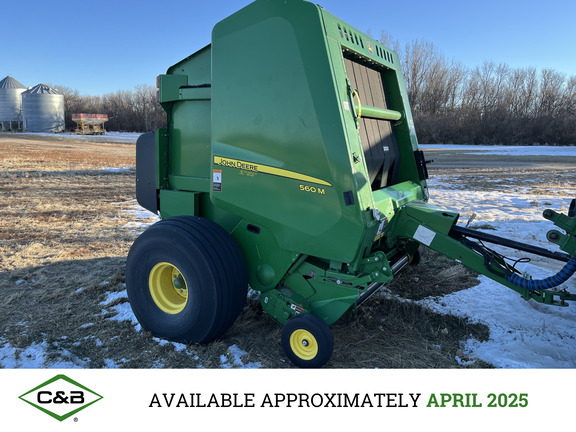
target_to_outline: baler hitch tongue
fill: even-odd
[[[565,231],[564,234],[557,230],[550,230],[547,234],[547,239],[558,246],[567,253],[557,252],[552,252],[528,246],[518,248],[543,256],[566,262],[563,268],[555,275],[542,279],[533,279],[529,276],[520,274],[514,268],[506,272],[505,280],[524,290],[524,299],[534,298],[544,303],[563,306],[567,306],[566,301],[576,301],[576,295],[564,289],[556,289],[570,279],[576,272],[576,199],[572,199],[567,216],[547,208],[543,213],[543,217],[553,222],[555,226]],[[557,296],[559,301],[555,300]]]
[[[550,230],[547,234],[547,239],[558,246],[567,253],[553,252],[538,248],[528,246],[518,247],[518,249],[535,253],[542,256],[566,262],[564,266],[558,273],[544,279],[533,279],[528,275],[521,274],[513,268],[506,271],[505,276],[506,281],[521,289],[520,291],[526,299],[533,298],[543,303],[563,306],[567,306],[566,301],[576,301],[576,295],[558,287],[570,279],[576,272],[576,199],[572,199],[567,216],[547,208],[543,213],[543,217],[551,221],[559,228],[565,231],[565,235],[557,230]],[[498,244],[515,243],[509,240],[505,240]]]
[[[547,233],[548,240],[558,245],[561,251],[554,251],[486,233],[462,226],[456,225],[457,214],[423,203],[408,203],[400,210],[394,225],[396,236],[413,239],[508,287],[519,293],[526,300],[533,299],[541,303],[559,306],[567,306],[567,301],[576,301],[576,294],[570,292],[560,286],[569,280],[576,272],[576,203],[573,199],[567,216],[549,209],[544,211],[543,217],[553,222],[555,226],[565,231],[552,230]],[[555,274],[544,279],[534,279],[529,275],[521,273],[516,267],[517,263],[524,261],[507,257],[485,245],[486,243],[494,244],[563,262],[564,266]]]
[[[520,287],[532,291],[545,291],[552,297],[556,295],[560,298],[559,305],[566,306],[565,301],[576,301],[576,294],[571,293],[566,290],[549,290],[564,283],[576,273],[576,199],[572,199],[567,216],[566,215],[547,208],[543,213],[543,217],[551,221],[559,228],[565,230],[565,235],[557,230],[550,230],[547,234],[547,239],[551,242],[556,244],[563,250],[568,252],[569,260],[561,270],[556,274],[547,278],[539,280],[533,280],[514,274],[507,276],[507,280]]]

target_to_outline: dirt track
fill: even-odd
[[[58,169],[80,169],[110,167],[133,166],[135,162],[135,145],[122,145],[110,143],[93,143],[85,141],[54,141],[46,139],[39,139],[21,138],[12,134],[6,135],[0,134],[0,147],[3,153],[2,163],[2,169],[18,169],[10,161],[20,160],[22,170],[32,166],[41,168],[43,163],[47,166]]]
[[[440,148],[441,149],[427,148],[424,152],[427,160],[433,160],[433,162],[428,164],[428,169],[431,173],[438,174],[437,170],[454,170],[474,168],[483,168],[490,169],[494,168],[511,169],[559,170],[570,169],[576,169],[576,157],[556,156],[524,156],[520,157],[505,155],[496,155],[478,154],[485,152]]]

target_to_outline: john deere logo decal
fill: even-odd
[[[63,375],[58,375],[18,397],[22,400],[60,421],[64,420],[102,399],[102,396],[87,388],[75,381]]]
[[[372,45],[371,42],[368,41],[367,44],[368,50],[370,53],[370,54],[374,55],[374,50]]]

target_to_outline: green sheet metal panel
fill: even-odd
[[[320,8],[312,3],[301,1],[284,2],[259,0],[216,25],[213,32],[212,142],[213,170],[221,172],[221,185],[211,191],[214,205],[223,207],[273,231],[280,247],[315,256],[342,261],[352,260],[357,254],[365,231],[364,220],[357,200],[346,206],[344,192],[349,191],[355,196],[357,185],[343,125],[341,101],[338,96]]]

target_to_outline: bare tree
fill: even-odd
[[[398,49],[402,62],[403,72],[420,142],[450,142],[496,144],[530,144],[535,143],[576,144],[576,77],[567,78],[562,74],[550,69],[543,69],[539,75],[534,67],[514,69],[504,63],[498,64],[488,60],[474,69],[468,69],[456,62],[449,62],[433,44],[423,41],[413,41]],[[396,42],[384,33],[382,40]]]
[[[530,144],[535,143],[576,144],[576,76],[568,77],[551,69],[545,69],[538,73],[535,68],[522,68],[514,69],[505,64],[498,64],[488,61],[473,69],[466,68],[456,61],[448,61],[433,43],[422,41],[412,41],[403,46],[383,31],[380,39],[399,53],[409,99],[420,142],[424,143],[445,142],[496,144]],[[72,112],[105,113],[111,118],[105,127],[109,130],[147,132],[166,125],[166,114],[157,99],[156,88],[142,84],[131,90],[123,90],[101,96],[80,96],[77,91],[64,87],[56,87],[64,94],[67,119]]]

